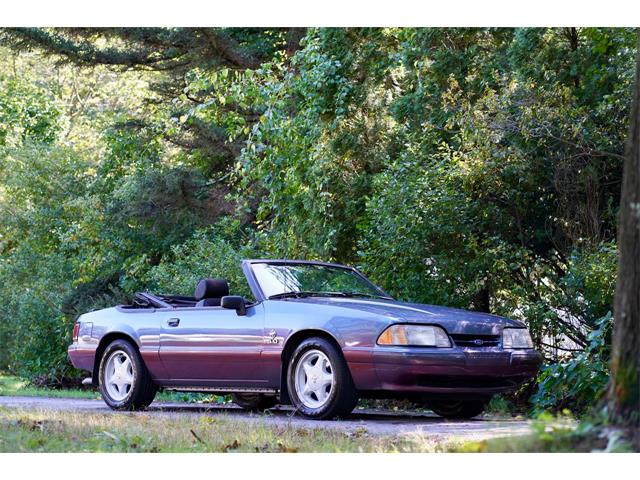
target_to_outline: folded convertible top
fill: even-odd
[[[133,308],[165,308],[184,307],[195,306],[196,303],[195,298],[191,297],[174,295],[159,295],[148,292],[138,292],[134,295]]]

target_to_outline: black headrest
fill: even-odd
[[[194,294],[196,301],[199,301],[206,298],[220,298],[229,295],[229,287],[227,281],[224,279],[213,279],[207,278],[199,281]]]

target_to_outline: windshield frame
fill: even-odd
[[[354,273],[370,286],[377,292],[379,292],[380,297],[386,297],[383,299],[394,300],[390,295],[372,282],[356,268],[340,264],[330,263],[317,261],[297,260],[287,260],[251,259],[242,261],[242,268],[249,284],[249,286],[257,301],[259,302],[270,299],[264,293],[259,283],[252,267],[256,264],[287,265],[309,265],[348,270]],[[346,298],[356,298],[365,299],[366,297],[355,297],[343,297]]]

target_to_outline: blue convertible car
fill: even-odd
[[[244,260],[241,265],[253,298],[233,295],[225,279],[202,279],[195,287],[194,297],[138,293],[131,305],[122,305],[85,314],[77,320],[68,352],[74,366],[91,372],[93,384],[98,385],[106,404],[115,409],[139,409],[150,405],[158,389],[232,394],[237,404],[250,409],[266,409],[278,403],[292,403],[298,413],[310,418],[322,419],[349,414],[359,398],[407,398],[424,404],[443,417],[466,418],[480,414],[493,394],[512,391],[536,375],[541,360],[523,323],[498,316],[437,306],[408,303],[394,300],[355,269],[348,266],[318,262],[286,260]]]

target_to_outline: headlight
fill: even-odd
[[[377,344],[382,345],[413,346],[448,347],[452,347],[448,336],[442,328],[435,326],[407,325],[392,325],[383,332],[378,339]]]
[[[503,348],[508,349],[520,349],[533,348],[533,343],[530,335],[527,329],[523,328],[505,328],[503,331]]]

